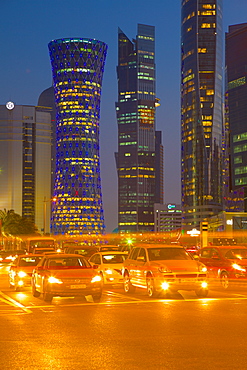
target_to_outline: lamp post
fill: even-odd
[[[44,205],[43,210],[43,233],[45,236],[46,232],[46,225],[47,209],[47,203],[56,202],[57,198],[55,197],[51,198],[53,199],[48,199],[47,201],[46,196],[44,196],[44,200],[43,201]]]

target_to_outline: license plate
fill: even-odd
[[[70,288],[73,289],[82,289],[86,288],[86,284],[79,284],[77,285],[71,285]]]
[[[186,279],[180,279],[181,284],[182,283],[186,282],[190,282],[193,283],[197,281],[197,280],[193,278],[189,279],[190,278]]]

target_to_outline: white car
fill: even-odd
[[[122,274],[123,264],[126,258],[127,258],[127,254],[122,252],[116,251],[107,251],[101,252],[96,253],[90,257],[89,261],[91,264],[102,277],[104,284],[109,284],[113,285],[116,284],[123,283],[123,278]]]

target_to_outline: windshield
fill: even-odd
[[[63,268],[67,268],[69,267],[74,268],[91,267],[91,266],[84,258],[78,257],[67,257],[63,258],[59,257],[61,258],[51,258],[49,259],[47,264],[49,269]]]
[[[122,254],[116,254],[112,253],[107,255],[102,255],[102,257],[103,263],[108,264],[112,264],[123,263],[125,261],[126,257],[126,255]]]
[[[52,240],[33,240],[35,241],[30,241],[30,247],[38,248],[39,247],[54,247],[55,245],[54,241]]]
[[[153,248],[148,249],[148,253],[149,259],[150,261],[163,260],[190,260],[193,258],[182,248],[169,248],[165,247],[163,248]]]
[[[242,260],[243,259],[247,259],[247,248],[242,248],[244,249],[233,249],[226,251],[225,256],[225,258],[230,259],[238,259]]]
[[[21,267],[28,266],[36,266],[38,263],[42,258],[43,257],[40,256],[36,257],[21,257],[19,262],[19,266]]]

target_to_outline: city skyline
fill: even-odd
[[[181,2],[172,2],[156,1],[150,6],[150,1],[129,1],[119,4],[115,1],[96,1],[92,4],[82,4],[79,0],[73,3],[75,11],[70,12],[65,1],[44,1],[33,4],[26,0],[20,2],[2,0],[1,5],[1,37],[2,48],[5,52],[1,59],[1,81],[0,104],[5,104],[9,99],[20,105],[37,105],[39,96],[44,90],[50,86],[52,81],[49,62],[49,57],[47,45],[50,40],[66,37],[87,37],[101,40],[109,46],[102,89],[100,128],[101,169],[103,201],[105,216],[106,231],[111,232],[117,225],[117,173],[115,163],[114,153],[117,149],[117,125],[115,109],[115,101],[117,101],[117,77],[116,73],[117,59],[117,31],[118,27],[124,30],[128,36],[135,35],[137,23],[155,26],[156,32],[156,77],[157,85],[156,92],[161,104],[157,112],[156,129],[162,131],[164,150],[165,203],[171,202],[180,203],[180,57],[180,46]],[[223,9],[223,33],[227,31],[229,25],[247,22],[247,4],[241,0],[234,1],[224,0]],[[67,16],[73,13],[73,19]]]

